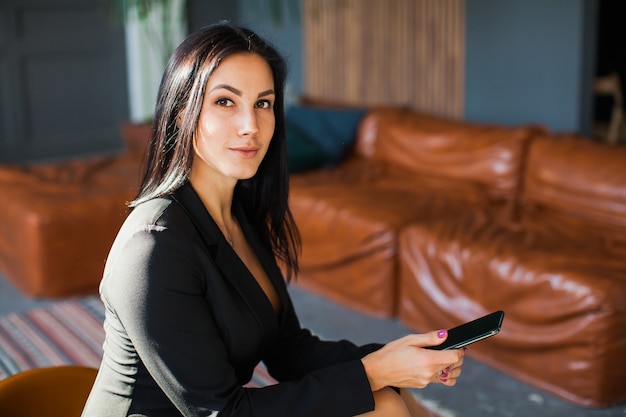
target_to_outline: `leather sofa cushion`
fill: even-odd
[[[400,235],[399,254],[400,264],[399,319],[410,327],[419,330],[453,326],[495,310],[504,309],[506,316],[501,335],[469,347],[471,355],[522,380],[568,400],[591,406],[605,406],[626,400],[621,381],[626,377],[626,303],[626,241],[617,241],[597,232],[594,227],[572,219],[518,227],[496,220],[487,213],[478,215],[474,213],[462,218],[406,227]]]
[[[395,109],[379,109],[370,111],[361,124],[356,147],[357,153],[374,161],[401,167],[417,175],[441,178],[456,182],[468,182],[479,184],[488,190],[492,197],[513,199],[518,189],[527,143],[532,136],[544,130],[539,127],[507,127],[450,120],[422,114],[414,111]]]
[[[410,222],[427,221],[432,218],[453,217],[462,215],[473,206],[484,207],[504,207],[504,205],[490,200],[484,189],[475,184],[459,182],[455,183],[436,178],[415,176],[410,172],[357,158],[353,158],[333,169],[303,173],[291,176],[291,207],[303,237],[306,250],[302,257],[302,265],[326,264],[336,262],[350,257],[361,256],[382,245],[394,245],[394,236],[388,236],[381,241],[382,236],[395,232]],[[319,242],[319,247],[315,250],[308,245],[313,242]]]
[[[537,139],[530,145],[523,196],[527,217],[539,216],[542,211],[554,211],[607,225],[613,228],[626,228],[626,147],[616,147],[594,142],[580,137],[563,135]]]

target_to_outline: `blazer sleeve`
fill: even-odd
[[[275,346],[263,360],[272,376],[279,381],[296,379],[314,371],[338,364],[360,359],[368,354],[381,348],[382,344],[372,343],[358,347],[348,340],[333,341],[321,340],[318,336],[312,335],[310,331],[301,327],[290,298],[286,302],[283,322]]]
[[[226,348],[205,297],[205,275],[221,273],[209,262],[198,262],[202,250],[186,236],[178,235],[167,228],[154,227],[135,231],[117,251],[103,282],[103,297],[113,310],[141,360],[153,379],[183,416],[208,416],[217,410],[219,417],[272,416],[305,417],[310,416],[347,417],[374,410],[373,395],[359,356],[359,350],[347,342],[341,342],[335,345],[317,340],[300,328],[293,312],[289,313],[288,322],[277,343],[277,354],[267,359],[273,369],[283,377],[283,382],[265,388],[245,388],[237,381],[235,369],[229,361]],[[287,355],[291,348],[295,348],[285,366],[279,366],[281,355]],[[311,358],[315,360],[314,367],[302,365]],[[328,362],[324,357],[333,357]],[[294,371],[287,370],[293,365]]]

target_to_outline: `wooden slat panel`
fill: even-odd
[[[316,99],[364,105],[399,104],[434,114],[459,118],[463,116],[464,87],[465,33],[465,0],[304,0],[305,94]]]

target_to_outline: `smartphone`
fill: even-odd
[[[448,330],[448,338],[442,344],[435,346],[430,346],[425,348],[436,350],[442,350],[457,349],[470,344],[497,334],[501,328],[504,316],[504,311],[497,311]]]

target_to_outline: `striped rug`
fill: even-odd
[[[98,367],[100,363],[104,333],[102,326],[105,311],[101,302],[96,296],[53,303],[48,307],[36,308],[20,313],[11,313],[0,317],[0,379],[28,369],[71,364]]]
[[[102,325],[104,318],[104,306],[98,297],[93,296],[84,298],[67,300],[52,304],[48,307],[35,308],[21,313],[11,313],[0,317],[0,380],[13,374],[30,369],[71,364],[87,366],[97,368],[100,364],[104,334]],[[264,386],[274,382],[264,367],[260,364],[255,371],[254,375],[248,386]]]

